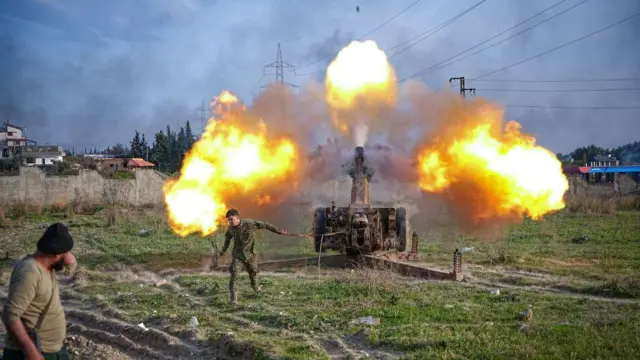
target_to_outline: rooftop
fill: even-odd
[[[133,158],[127,163],[127,167],[154,167],[155,165],[141,158]]]
[[[0,127],[0,131],[5,132],[7,131],[7,127],[9,126],[20,130],[24,130],[23,128],[12,124],[7,121],[5,121]]]
[[[594,157],[594,161],[616,161],[618,160],[614,157],[610,155],[606,156],[602,155],[595,155]]]
[[[27,146],[23,147],[23,151],[26,152],[62,152],[64,151],[62,147],[57,145],[29,145],[31,146]]]

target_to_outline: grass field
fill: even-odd
[[[373,357],[377,358],[500,359],[631,359],[640,353],[640,223],[640,211],[625,205],[616,209],[570,204],[571,209],[552,215],[539,222],[529,221],[503,227],[491,236],[471,236],[444,225],[426,224],[428,219],[412,218],[421,238],[422,259],[439,267],[450,267],[453,248],[474,247],[462,256],[466,278],[462,283],[433,282],[402,278],[378,270],[300,269],[261,274],[265,293],[254,297],[244,274],[240,279],[240,307],[228,305],[227,274],[183,271],[200,267],[209,254],[212,241],[222,242],[220,238],[177,237],[172,234],[158,209],[99,209],[94,213],[83,214],[64,208],[39,211],[12,209],[0,213],[0,242],[9,258],[2,261],[1,285],[6,285],[13,261],[32,251],[44,225],[59,220],[71,227],[81,268],[78,275],[68,281],[64,296],[76,358],[214,358],[259,358],[313,359]],[[258,250],[264,260],[314,255],[310,241],[279,237],[265,232],[260,235]],[[529,322],[519,322],[516,316],[530,305],[534,315]],[[352,324],[352,320],[370,316],[380,321],[377,325]],[[196,329],[187,326],[194,315],[199,320]],[[148,331],[127,324],[146,324]],[[301,219],[301,228],[308,226],[309,219]]]

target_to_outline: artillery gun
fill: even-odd
[[[355,263],[378,269],[384,269],[403,275],[435,280],[462,281],[462,255],[457,249],[453,255],[453,271],[445,271],[429,268],[423,263],[419,263],[420,257],[418,250],[418,235],[414,232],[411,236],[411,250],[406,252],[409,225],[405,208],[373,207],[370,202],[369,191],[369,184],[374,172],[366,166],[363,147],[355,147],[355,155],[349,173],[352,179],[351,201],[348,207],[336,207],[334,201],[330,207],[319,207],[314,210],[313,229],[312,234],[287,234],[291,236],[312,236],[316,253],[323,253],[327,250],[336,250],[339,254],[292,259],[260,262],[258,265],[261,270],[273,270],[281,268],[314,266],[341,267]],[[217,271],[227,271],[228,267],[215,264],[211,267]]]
[[[324,252],[328,250],[333,250],[349,256],[364,255],[379,251],[395,250],[403,253],[406,249],[409,226],[405,208],[401,207],[396,208],[372,207],[369,194],[369,183],[374,173],[365,165],[364,149],[361,145],[355,148],[354,163],[349,172],[352,179],[351,202],[348,207],[336,207],[334,201],[330,207],[319,207],[315,209],[313,223],[314,245],[316,252]]]

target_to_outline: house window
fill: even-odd
[[[8,133],[7,131],[8,136],[14,136],[17,134],[14,132],[9,131]]]

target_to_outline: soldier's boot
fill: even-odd
[[[262,293],[263,290],[261,284],[260,286],[257,278],[257,274],[253,273],[250,273],[250,279],[251,285],[253,289],[256,293]]]

